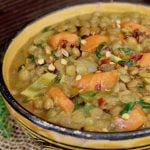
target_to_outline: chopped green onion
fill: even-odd
[[[130,48],[125,47],[121,47],[117,49],[120,51],[122,51],[126,54],[128,54],[134,51]]]
[[[102,42],[96,49],[95,53],[97,57],[97,58],[101,58],[102,56],[101,51],[105,50],[107,47],[107,43],[106,42]]]
[[[123,60],[119,60],[121,61],[118,61],[118,64],[125,66],[125,65],[130,67],[134,65],[133,61],[129,60],[127,61]]]
[[[123,108],[123,109],[120,114],[122,115],[126,113],[128,113],[133,109],[136,104],[136,102],[128,102],[130,103],[126,103],[124,107]]]
[[[35,56],[31,54],[26,58],[31,62],[35,62]]]
[[[44,45],[42,43],[38,43],[37,45],[36,43],[36,47],[43,49],[44,49]]]
[[[84,99],[82,97],[78,96],[78,97],[74,99],[74,110],[77,110],[83,108],[85,105]]]
[[[96,49],[95,53],[97,57],[97,58],[101,58],[102,56],[101,52],[98,50],[100,49]]]
[[[144,102],[144,100],[142,99],[138,101],[137,104],[139,104],[142,108],[147,109],[149,109],[150,107],[150,103]]]
[[[137,103],[139,105],[144,109],[149,109],[150,107],[150,103],[148,103],[143,101],[145,100],[141,99],[138,101],[130,102],[125,104],[122,111],[119,113],[122,115],[125,113],[127,113],[131,111]]]
[[[95,107],[95,105],[93,104],[86,104],[83,109],[85,116],[88,116],[89,115],[89,111]]]

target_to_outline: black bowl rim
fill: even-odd
[[[126,140],[144,137],[150,136],[150,128],[142,129],[136,131],[120,132],[98,132],[84,131],[73,129],[66,127],[61,126],[56,124],[45,121],[36,116],[21,106],[13,97],[9,91],[5,83],[3,78],[2,69],[3,64],[1,61],[0,66],[0,91],[2,95],[7,102],[16,112],[20,114],[27,119],[33,123],[45,129],[46,129],[60,133],[64,135],[67,135],[79,138],[94,140],[109,140],[113,141]],[[72,4],[74,5],[69,5],[66,7],[62,7],[61,9],[67,8],[72,6],[79,5],[77,4]],[[38,20],[49,14],[47,14],[43,16],[38,18],[35,19]],[[36,21],[34,19],[33,22],[29,23],[26,27]],[[15,38],[20,32],[19,30],[16,35]],[[10,40],[8,45],[12,43],[11,42]],[[53,12],[57,11],[55,10],[56,11],[51,11]],[[130,3],[129,1],[128,3]]]

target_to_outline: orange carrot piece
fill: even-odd
[[[122,28],[131,28],[133,30],[137,30],[137,29],[143,32],[145,32],[145,34],[150,34],[150,30],[146,27],[144,25],[136,24],[138,23],[128,22],[122,22],[121,25]]]
[[[119,78],[119,76],[117,72],[118,71],[113,70],[115,71],[105,72],[99,72],[87,74],[83,76],[82,77],[80,80],[75,81],[75,84],[74,84],[78,89],[87,90],[94,90],[98,88],[99,85],[100,87],[99,86],[100,90],[110,89],[111,88],[115,85]]]
[[[77,45],[78,43],[78,36],[75,34],[68,32],[62,32],[51,36],[50,37],[48,41],[48,42],[50,45],[51,46],[55,49],[56,49],[60,46],[61,42],[67,41],[69,43],[73,45]]]
[[[60,88],[55,86],[56,87],[51,87],[48,91],[48,96],[52,98],[56,103],[56,105],[57,105],[61,108],[66,112],[71,112],[73,110],[74,106],[73,102],[66,96]]]
[[[145,120],[145,114],[141,107],[138,105],[137,105],[132,109],[134,110],[132,110],[128,113],[129,115],[129,119],[124,119],[120,117],[116,117],[114,121],[117,128],[121,131],[131,131],[135,130],[139,128],[144,124]]]
[[[81,45],[81,51],[90,52],[94,52],[96,48],[100,43],[104,42],[108,42],[109,40],[107,36],[101,35],[92,35],[94,36],[90,36],[85,39],[85,43]]]
[[[137,65],[142,67],[146,67],[150,66],[150,53],[142,53],[142,58],[141,59],[137,61]]]

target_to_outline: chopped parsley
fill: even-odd
[[[97,58],[101,58],[102,56],[102,51],[106,49],[108,47],[106,42],[102,42],[96,49],[95,53],[97,57]]]
[[[120,51],[122,51],[126,54],[132,53],[134,51],[130,48],[125,47],[121,47],[117,49]]]
[[[35,62],[35,56],[31,54],[29,55],[28,55],[27,59],[31,62]]]
[[[132,67],[134,64],[135,63],[131,60],[126,60],[128,61],[122,60],[121,60],[117,62],[119,63],[118,64],[122,65],[120,66],[125,66],[125,65],[129,67]]]

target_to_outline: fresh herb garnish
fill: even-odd
[[[58,73],[54,81],[56,83],[60,83],[61,78],[61,74],[59,73]]]
[[[136,102],[128,102],[130,103],[126,103],[123,108],[123,110],[119,113],[122,115],[125,113],[127,113],[131,111],[134,107],[136,104]]]
[[[93,104],[86,104],[83,109],[85,117],[86,116],[90,115],[89,114],[89,111],[95,107],[95,105]]]
[[[96,96],[97,92],[93,91],[89,91],[84,93],[83,93],[79,95],[79,96],[74,99],[74,110],[81,109],[83,109],[85,115],[88,115],[90,110],[91,109],[95,107],[95,105],[93,104],[87,103],[85,102],[86,100],[91,98],[95,96]]]
[[[17,72],[18,70],[18,72],[22,70],[25,66],[25,64],[21,64],[18,68]]]
[[[134,51],[130,48],[125,47],[121,47],[117,49],[120,51],[122,51],[126,54],[128,54]]]
[[[118,65],[119,64],[123,66],[125,66],[125,65],[129,67],[133,66],[134,65],[133,61],[129,60],[125,61],[126,60],[122,60],[118,61]]]
[[[31,62],[35,62],[35,56],[31,54],[29,55],[28,55],[27,59]]]
[[[74,110],[77,110],[84,107],[85,105],[84,99],[80,96],[79,96],[75,98],[74,101]]]
[[[143,101],[145,100],[141,99],[136,103],[139,104],[142,108],[147,109],[149,109],[150,107],[150,103],[145,102]]]
[[[1,131],[3,136],[7,138],[10,138],[11,136],[11,127],[9,123],[8,124],[8,119],[7,118],[9,115],[9,113],[5,105],[1,96],[0,97],[0,131]]]
[[[140,105],[143,109],[149,109],[150,107],[150,103],[145,102],[143,101],[145,100],[141,99],[140,100],[132,102],[126,103],[123,108],[123,109],[120,114],[123,115],[124,113],[128,113],[129,112],[133,109],[136,104]]]
[[[37,43],[39,44],[34,45],[39,48],[44,49],[44,45],[41,43]]]
[[[106,42],[102,42],[96,49],[95,53],[97,57],[97,58],[101,58],[102,56],[102,51],[106,49],[107,47],[107,43]]]

